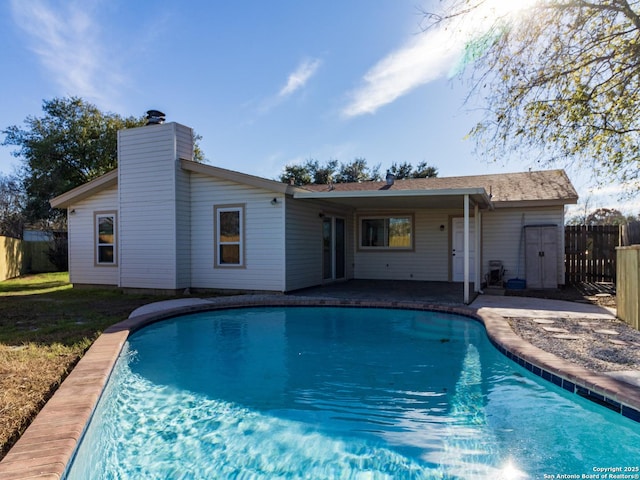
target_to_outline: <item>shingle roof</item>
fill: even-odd
[[[577,203],[578,195],[563,169],[515,173],[448,177],[396,180],[391,187],[384,182],[338,183],[331,185],[305,185],[300,187],[314,192],[331,191],[341,191],[348,192],[384,190],[439,190],[469,188],[484,188],[487,193],[491,195],[492,202],[545,201],[556,201],[568,203]]]

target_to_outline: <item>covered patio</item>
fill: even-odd
[[[429,305],[462,305],[472,302],[476,297],[477,293],[471,293],[469,300],[465,302],[465,287],[463,282],[435,282],[387,280],[356,280],[343,282],[304,289],[288,293],[287,296],[315,297],[342,300],[404,302],[419,303]],[[474,292],[473,282],[470,286],[470,290]]]
[[[313,191],[298,191],[293,194],[295,199],[319,200],[336,205],[340,209],[353,211],[357,214],[368,211],[383,211],[403,209],[414,211],[418,209],[429,210],[444,210],[454,208],[460,209],[463,221],[462,241],[463,273],[462,282],[436,282],[390,281],[385,285],[377,282],[368,286],[379,285],[378,290],[390,289],[379,293],[393,297],[405,296],[404,300],[422,301],[429,296],[440,303],[469,304],[478,293],[482,273],[480,253],[470,260],[470,251],[480,252],[482,233],[482,210],[492,210],[493,206],[490,195],[485,188],[450,184],[436,185],[429,189],[420,188],[415,180],[405,180],[401,182],[394,182],[393,176],[385,182],[368,182],[315,186],[305,186]],[[358,296],[368,295],[366,284],[359,281],[350,286]],[[477,232],[472,246],[470,234],[473,221],[473,231]],[[330,289],[333,295],[342,295],[341,291],[335,291],[330,287],[324,287]]]

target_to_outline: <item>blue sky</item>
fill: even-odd
[[[380,163],[383,171],[393,162],[427,163],[438,168],[440,176],[492,173],[539,168],[521,161],[500,160],[490,164],[476,158],[473,141],[464,138],[478,119],[477,106],[464,103],[469,86],[451,75],[459,61],[464,35],[422,32],[422,9],[437,8],[438,0],[362,0],[310,2],[288,0],[231,2],[214,1],[42,0],[11,0],[0,3],[0,60],[4,74],[0,76],[0,128],[21,124],[28,115],[40,116],[43,99],[78,95],[106,111],[139,116],[149,109],[165,111],[168,121],[176,121],[192,127],[203,137],[201,145],[210,164],[268,178],[277,178],[285,165],[313,158],[322,162],[335,158],[344,163],[363,156],[371,167]],[[568,171],[581,197],[590,199],[589,208],[615,206],[636,214],[640,209],[638,203],[621,204],[602,192],[590,193],[590,181],[578,172]],[[19,163],[8,147],[0,147],[0,173],[9,174]],[[498,8],[514,4],[509,0],[495,0]]]

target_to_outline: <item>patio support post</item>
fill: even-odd
[[[470,228],[469,221],[469,194],[465,194],[464,197],[464,298],[463,300],[465,304],[469,304],[469,281],[470,267],[469,263],[470,245],[469,233]]]
[[[474,219],[475,223],[474,248],[475,255],[474,256],[474,292],[479,292],[481,284],[481,218],[481,214],[479,210],[479,205],[476,203],[474,206]]]

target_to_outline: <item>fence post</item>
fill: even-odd
[[[617,247],[618,266],[617,273],[617,316],[624,321],[633,327],[640,330],[640,297],[638,293],[640,290],[640,245]]]

